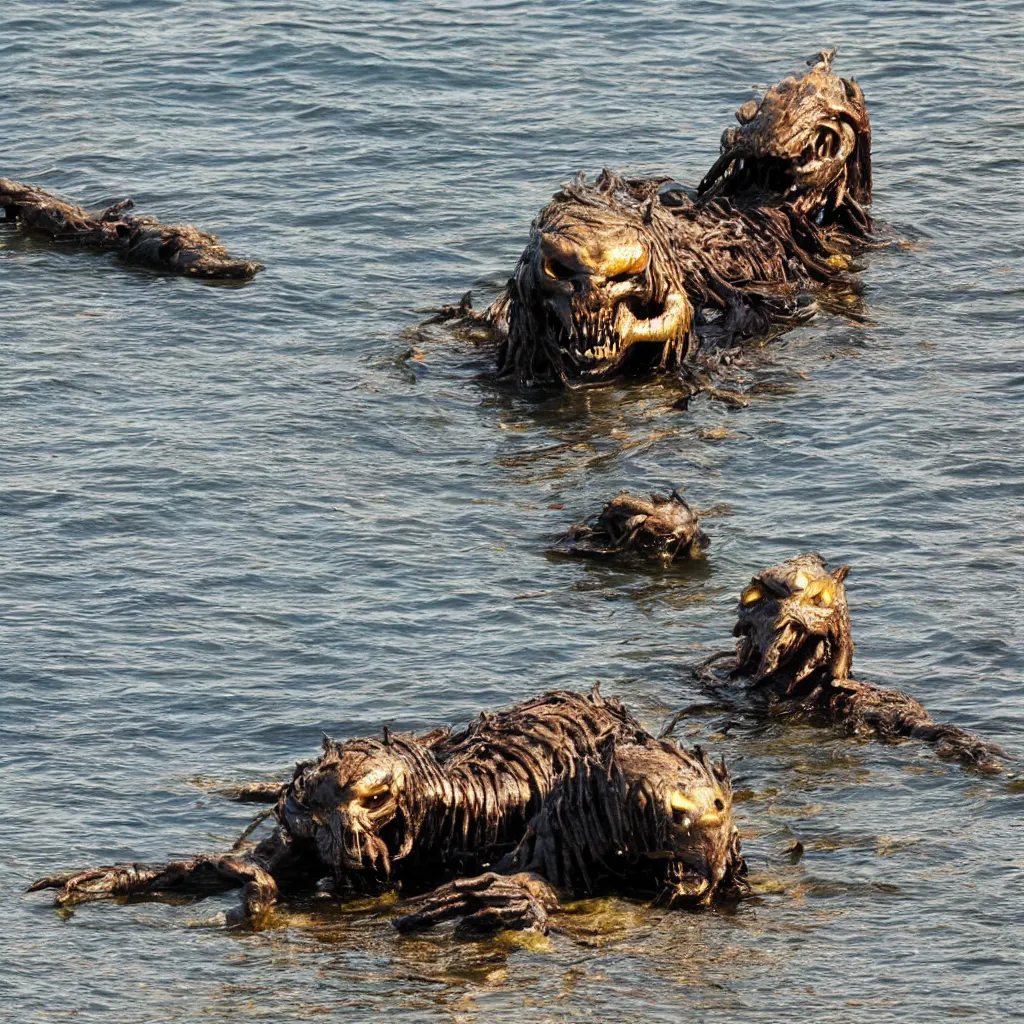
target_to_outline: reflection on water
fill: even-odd
[[[5,1004],[19,1021],[195,1020],[596,1021],[705,1019],[898,1022],[1005,1018],[1015,1007],[1024,794],[1018,772],[978,779],[911,742],[889,747],[742,714],[704,694],[687,669],[730,643],[735,596],[755,570],[808,549],[849,564],[857,675],[916,695],[936,717],[982,733],[1020,757],[1021,397],[1019,126],[1006,112],[1019,50],[1019,13],[1010,4],[816,3],[477,5],[258,3],[253,5],[68,4],[59,29],[28,0],[9,0],[0,44],[5,174],[99,205],[129,194],[164,221],[192,220],[269,268],[250,288],[217,290],[127,270],[108,257],[58,250],[0,229],[4,559],[1,568],[0,862]],[[686,707],[675,733],[727,757],[756,897],[729,912],[687,915],[613,898],[569,905],[552,937],[456,943],[448,933],[400,938],[387,921],[392,907],[317,900],[281,909],[265,932],[224,927],[237,895],[186,903],[98,903],[62,918],[23,885],[55,869],[226,848],[252,817],[193,781],[280,778],[332,736],[451,724],[554,686],[590,687],[623,698],[652,731]],[[419,321],[472,286],[481,307],[511,272],[537,209],[577,170],[614,169],[698,181],[751,84],[774,81],[832,42],[843,43],[837,67],[862,82],[874,122],[875,213],[912,245],[867,255],[864,293],[752,353],[721,400],[696,399],[684,410],[670,384],[641,382],[526,396],[494,383],[487,344]],[[554,539],[621,490],[667,492],[677,486],[702,510],[712,543],[704,560],[655,572],[549,556]]]

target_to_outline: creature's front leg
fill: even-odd
[[[834,681],[829,706],[832,714],[849,733],[872,732],[885,741],[901,737],[913,737],[934,745],[940,757],[958,761],[965,766],[991,775],[1003,770],[1001,759],[1009,756],[998,745],[953,725],[936,722],[919,702],[901,691],[847,679]]]
[[[276,804],[279,798],[288,785],[284,782],[270,781],[266,782],[247,783],[236,786],[225,787],[217,789],[213,792],[233,802]]]
[[[507,930],[529,930],[547,934],[549,926],[549,916],[558,906],[558,898],[550,884],[538,875],[528,872],[506,875],[490,872],[479,876],[456,880],[407,902],[412,911],[397,918],[393,923],[400,932],[411,932],[429,929],[446,920],[457,919],[456,934],[479,934]]]
[[[242,887],[244,919],[256,920],[277,901],[278,887],[273,872],[293,859],[287,837],[276,832],[247,855],[206,855],[160,865],[124,864],[53,875],[38,880],[28,887],[29,892],[51,889],[58,890],[53,901],[57,907],[69,907],[82,902],[148,894],[159,895],[189,894],[202,896]]]

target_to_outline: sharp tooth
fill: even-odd
[[[740,172],[744,169],[745,163],[745,158],[740,158],[737,162],[737,168]]]

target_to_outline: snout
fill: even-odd
[[[537,285],[561,329],[559,345],[582,369],[619,362],[630,347],[641,342],[662,345],[687,335],[692,323],[692,308],[684,293],[675,290],[659,296],[653,286],[650,272],[651,248],[642,240],[629,234],[609,240],[581,237],[580,233],[542,232],[536,249],[535,274]]]

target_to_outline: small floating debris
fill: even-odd
[[[557,543],[555,550],[568,554],[589,557],[609,558],[627,556],[669,564],[677,560],[700,558],[711,541],[700,528],[698,513],[674,489],[669,497],[654,494],[648,499],[623,492],[608,502],[600,513],[573,526]]]

